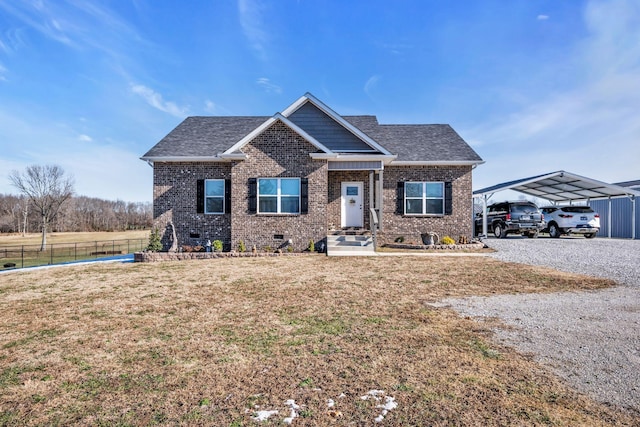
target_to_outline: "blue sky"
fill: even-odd
[[[547,0],[406,0],[390,1],[277,0],[194,0],[186,2],[169,0],[0,0],[0,193],[16,193],[7,180],[8,172],[34,164],[58,164],[74,177],[77,194],[114,200],[152,201],[152,169],[138,158],[189,115],[271,115],[284,109],[308,90],[340,114],[375,114],[381,123],[449,123],[487,162],[474,170],[474,188],[562,169],[608,182],[640,179],[640,3],[636,0],[569,1]]]

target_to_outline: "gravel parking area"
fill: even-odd
[[[481,318],[499,318],[506,327],[495,330],[496,338],[504,344],[512,346],[550,368],[570,385],[604,403],[620,406],[640,415],[640,240],[566,238],[554,239],[544,237],[533,239],[511,236],[505,239],[487,239],[484,243],[498,251],[490,255],[500,260],[545,266],[565,271],[613,279],[622,286],[600,291],[547,294],[506,295],[446,300],[442,302],[464,315]]]
[[[490,247],[498,251],[490,256],[504,261],[551,267],[558,270],[612,279],[619,283],[631,286],[640,287],[640,239],[633,240],[600,238],[588,239],[581,237],[562,237],[558,239],[543,237],[533,239],[517,236],[510,236],[504,239],[490,238],[483,241]]]

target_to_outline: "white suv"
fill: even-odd
[[[593,211],[592,207],[586,206],[549,206],[541,208],[547,227],[544,231],[548,231],[551,238],[557,238],[564,234],[581,234],[588,238],[594,238],[600,229],[600,221],[599,214]]]

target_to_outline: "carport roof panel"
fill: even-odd
[[[516,180],[474,191],[473,196],[480,196],[508,189],[556,202],[603,199],[630,196],[640,196],[640,192],[614,184],[610,184],[564,171],[558,171],[550,173]]]

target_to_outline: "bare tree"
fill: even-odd
[[[73,195],[73,179],[70,177],[66,177],[63,169],[56,165],[33,165],[26,168],[25,172],[12,171],[9,178],[13,185],[28,197],[36,212],[40,215],[42,222],[42,236],[41,251],[46,250],[46,237],[49,225],[55,217],[63,203]]]

